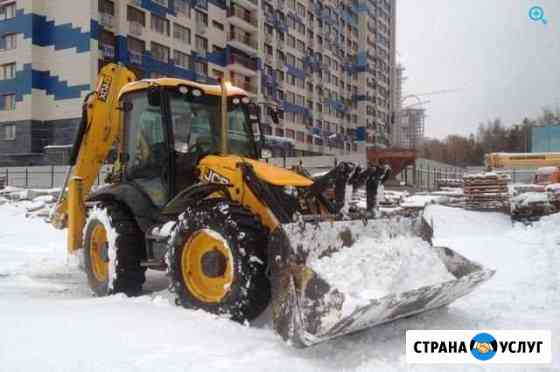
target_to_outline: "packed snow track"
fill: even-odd
[[[426,215],[434,224],[435,244],[448,246],[467,257],[497,271],[493,279],[474,292],[447,307],[343,337],[303,350],[296,350],[285,344],[272,330],[268,315],[248,327],[199,311],[186,310],[171,304],[166,289],[167,279],[159,273],[149,273],[144,295],[135,299],[119,295],[102,298],[91,297],[84,274],[78,267],[78,260],[66,258],[64,231],[57,231],[38,218],[25,219],[25,209],[21,203],[0,205],[0,327],[2,338],[0,345],[0,371],[258,371],[271,370],[286,371],[372,371],[429,370],[435,367],[407,365],[404,353],[405,331],[411,329],[550,329],[553,336],[553,368],[560,368],[560,214],[546,217],[531,227],[511,223],[509,217],[498,213],[480,213],[434,205],[427,208]],[[453,366],[456,371],[476,366]],[[501,370],[512,370],[511,365]]]

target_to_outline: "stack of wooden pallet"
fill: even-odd
[[[437,180],[437,183],[438,189],[447,188],[461,188],[464,186],[463,179],[457,178],[441,178]]]
[[[509,197],[508,186],[509,176],[490,172],[488,173],[467,175],[464,176],[464,194],[466,201],[466,208],[478,210],[509,210]]]

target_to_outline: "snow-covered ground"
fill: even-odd
[[[496,276],[472,294],[447,307],[343,337],[303,350],[296,350],[284,344],[273,332],[265,316],[250,328],[198,311],[185,310],[170,304],[166,295],[166,280],[161,274],[151,272],[145,295],[137,298],[129,298],[119,295],[104,298],[92,298],[87,288],[84,274],[78,269],[75,260],[66,260],[64,232],[55,230],[39,219],[25,219],[24,208],[6,204],[0,208],[0,371],[262,371],[266,370],[291,371],[373,371],[432,370],[438,367],[407,365],[404,354],[405,330],[413,329],[551,329],[553,336],[554,368],[560,368],[560,214],[546,217],[534,226],[512,225],[508,217],[500,214],[472,212],[435,205],[429,206],[426,213],[435,226],[436,244],[449,246],[468,257],[497,270]],[[440,370],[476,369],[468,366],[444,366]],[[510,365],[500,370],[513,370]]]

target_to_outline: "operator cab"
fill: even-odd
[[[197,182],[197,165],[205,155],[221,153],[222,120],[221,109],[221,88],[217,86],[197,84],[175,79],[161,79],[153,81],[140,81],[124,88],[121,100],[124,113],[122,142],[120,159],[124,166],[124,181],[132,182],[148,195],[155,206],[161,208],[179,192]],[[257,160],[258,148],[255,138],[251,111],[252,107],[244,91],[230,86],[227,106],[228,114],[228,147],[230,153]]]

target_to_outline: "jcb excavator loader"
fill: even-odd
[[[259,127],[257,111],[244,91],[224,82],[219,85],[205,85],[183,80],[167,78],[140,81],[124,66],[110,64],[101,69],[96,90],[85,98],[82,120],[71,156],[71,165],[63,191],[50,220],[58,228],[68,227],[68,249],[70,253],[82,252],[90,288],[98,297],[121,291],[132,296],[141,292],[146,269],[168,270],[171,290],[175,294],[177,304],[224,315],[239,322],[255,319],[271,302],[275,330],[295,347],[305,347],[339,335],[450,303],[490,277],[493,273],[447,249],[434,248],[456,280],[371,300],[350,314],[343,314],[344,295],[331,289],[329,283],[307,265],[307,259],[352,249],[352,243],[361,236],[379,237],[387,228],[401,235],[416,235],[411,220],[365,219],[347,220],[341,214],[340,191],[334,203],[322,196],[325,180],[315,181],[296,173],[258,161],[263,142],[254,129]],[[92,186],[104,162],[112,151],[115,164],[104,186],[92,191]],[[352,167],[342,163],[331,175],[336,189],[343,189]]]

